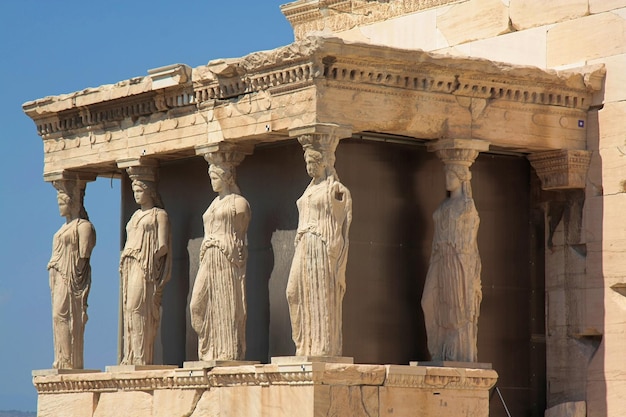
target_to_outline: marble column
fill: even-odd
[[[190,304],[190,318],[192,327],[198,335],[198,359],[202,362],[208,362],[218,364],[244,360],[246,352],[246,329],[247,309],[246,296],[247,230],[252,215],[248,202],[242,195],[236,181],[236,168],[242,161],[246,155],[252,152],[252,146],[239,145],[222,142],[217,144],[196,147],[196,153],[203,155],[209,164],[208,172],[213,190],[218,194],[203,215],[204,237],[200,250],[199,268],[193,286]]]
[[[482,295],[481,286],[481,261],[477,244],[477,234],[480,220],[472,197],[470,168],[480,151],[487,151],[490,143],[479,140],[452,139],[442,139],[428,145],[428,151],[434,151],[443,162],[448,196],[439,206],[433,215],[434,233],[430,262],[421,303],[426,326],[429,351],[432,361],[477,362],[477,342],[478,320]]]
[[[169,219],[158,191],[158,162],[147,158],[118,161],[118,168],[125,168],[130,178],[134,198],[139,207],[132,215],[126,226],[126,240],[120,260],[121,300],[121,333],[119,362],[123,365],[153,365],[155,361],[155,346],[161,323],[161,303],[164,289],[171,276],[172,263],[171,246],[171,231]]]
[[[602,267],[587,259],[587,238],[584,225],[585,212],[594,214],[588,218],[602,218],[601,206],[595,204],[585,210],[587,177],[592,152],[584,150],[551,150],[531,154],[527,157],[541,182],[541,191],[537,191],[538,203],[544,214],[545,234],[545,298],[546,324],[545,333],[547,393],[548,408],[563,403],[574,402],[588,397],[588,366],[599,348],[603,337],[601,315],[597,315],[595,309],[587,307],[602,305],[603,291],[589,290],[589,278]]]
[[[289,275],[286,292],[292,328],[292,337],[296,346],[296,357],[342,357],[342,303],[346,288],[346,267],[349,243],[348,235],[352,216],[352,199],[349,191],[340,181],[334,167],[336,148],[341,138],[351,137],[351,129],[343,126],[328,124],[317,124],[290,130],[290,136],[297,137],[303,148],[306,169],[311,181],[297,202],[299,220],[295,243],[295,252]]]
[[[60,214],[66,221],[54,235],[52,253],[48,266],[52,305],[54,357],[53,369],[83,369],[84,332],[87,319],[87,301],[91,284],[90,256],[96,243],[95,229],[91,223],[84,207],[84,197],[87,182],[95,180],[94,174],[64,171],[47,175],[45,179],[52,182],[57,191],[57,198]]]

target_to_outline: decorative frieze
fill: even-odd
[[[327,0],[316,2],[301,0],[286,4],[281,6],[281,10],[293,27],[296,40],[300,40],[313,33],[328,29],[334,32],[344,31],[360,25],[366,25],[420,11],[432,8],[461,2],[461,0],[407,0],[399,1],[379,0],[375,1],[369,0]]]
[[[542,183],[542,189],[547,190],[568,189],[585,188],[587,173],[591,159],[591,152],[584,150],[556,150],[530,154],[528,158],[531,164],[536,171]]]
[[[299,365],[262,365],[223,367],[218,367],[211,370],[191,370],[183,368],[164,370],[125,372],[109,372],[34,376],[33,381],[39,394],[52,394],[76,392],[149,391],[164,389],[209,389],[217,387],[288,385],[292,386],[313,385],[406,387],[425,389],[440,389],[449,388],[473,390],[485,390],[491,388],[497,380],[498,375],[494,370],[415,366],[389,365],[356,365],[321,363],[310,363]]]

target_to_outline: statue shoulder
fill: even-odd
[[[246,198],[239,194],[233,194],[234,202],[235,209],[236,213],[245,213],[249,214],[250,212],[250,207],[248,202]]]
[[[156,207],[152,210],[154,210],[158,221],[168,221],[168,215],[165,209]]]

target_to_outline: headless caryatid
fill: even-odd
[[[52,255],[48,266],[52,305],[54,352],[53,369],[83,369],[84,330],[87,319],[87,300],[91,284],[90,256],[96,242],[95,231],[83,206],[85,187],[85,181],[64,179],[52,183],[58,191],[58,203],[61,216],[66,217],[66,223],[54,234]]]
[[[477,362],[477,327],[482,295],[481,286],[481,262],[477,244],[477,234],[480,220],[472,198],[470,166],[478,154],[478,150],[450,148],[436,149],[438,154],[445,164],[446,186],[449,196],[442,202],[433,215],[434,225],[434,234],[430,262],[421,303],[424,314],[428,340],[428,348],[433,361],[442,361]]]
[[[209,172],[212,188],[218,194],[203,215],[203,221],[205,234],[200,251],[200,264],[193,288],[190,303],[191,324],[198,336],[198,356],[200,361],[239,361],[245,359],[246,345],[245,333],[247,315],[245,278],[247,257],[247,244],[246,235],[251,216],[249,204],[241,194],[236,182],[235,168],[243,159],[243,153],[232,151],[224,152],[220,151],[206,154],[205,158],[210,163]]]
[[[290,271],[286,291],[292,328],[292,337],[296,346],[296,356],[342,356],[342,303],[346,288],[345,274],[349,243],[348,234],[352,216],[352,202],[349,190],[340,182],[334,167],[335,150],[340,138],[331,132],[330,134],[304,134],[298,138],[303,146],[307,172],[312,179],[297,203],[299,214],[298,228],[295,240],[295,252]]]
[[[131,217],[126,227],[126,241],[120,262],[120,272],[122,280],[123,350],[122,365],[152,365],[154,360],[154,346],[160,323],[160,311],[163,288],[170,278],[171,272],[171,240],[169,220],[157,191],[154,167],[135,166],[127,169],[132,185],[133,194],[136,202],[140,207]]]

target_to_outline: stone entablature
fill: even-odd
[[[163,160],[194,156],[194,147],[223,141],[255,143],[289,139],[289,129],[319,122],[353,126],[353,132],[380,132],[420,139],[455,137],[489,140],[495,146],[523,152],[556,149],[584,149],[586,145],[586,117],[593,91],[599,90],[604,68],[586,68],[585,73],[545,71],[536,68],[515,66],[478,59],[461,58],[361,44],[351,44],[336,38],[309,38],[275,50],[254,53],[240,59],[218,60],[194,69],[178,64],[153,70],[145,77],[25,103],[24,110],[35,122],[44,143],[44,175],[49,176],[64,170],[80,170],[100,174],[118,174],[117,160],[125,158],[153,157]]]
[[[433,8],[462,2],[462,0],[405,0],[401,1],[387,0],[321,0],[299,0],[281,6],[281,10],[293,27],[296,40],[302,39],[309,33],[330,30],[335,32],[348,30],[358,26],[370,24],[416,12]]]

